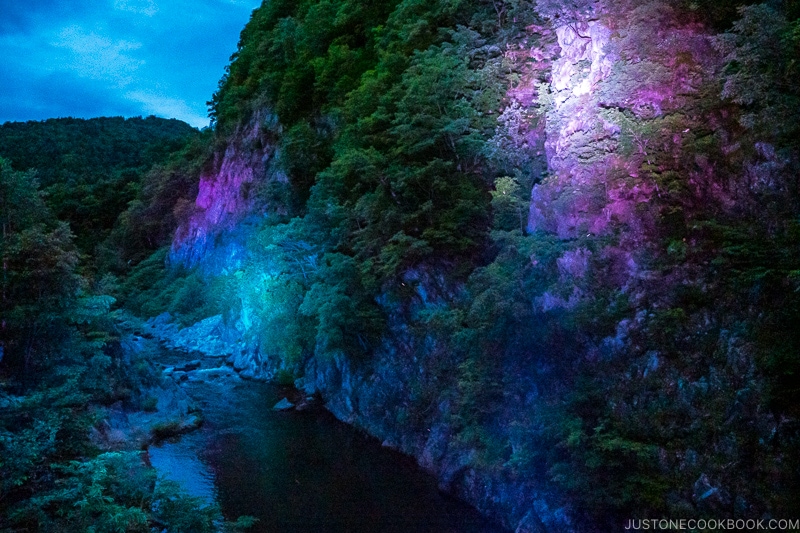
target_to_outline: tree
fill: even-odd
[[[33,174],[13,171],[7,161],[0,159],[0,213],[2,228],[0,236],[0,256],[2,260],[2,278],[0,282],[0,343],[4,354],[3,363],[28,377],[35,363],[44,363],[41,359],[59,337],[65,334],[69,308],[74,303],[81,285],[81,279],[77,272],[79,257],[71,232],[65,223],[56,221],[44,203]]]
[[[743,107],[742,125],[751,130],[758,136],[768,139],[780,145],[798,147],[798,120],[800,116],[800,90],[796,82],[800,69],[800,32],[798,23],[791,24],[782,13],[765,4],[740,8],[741,18],[734,23],[732,29],[716,38],[714,44],[723,55],[727,65],[724,75],[723,97]]]

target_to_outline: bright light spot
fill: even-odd
[[[589,79],[585,79],[578,85],[573,89],[573,94],[576,96],[580,96],[591,93],[591,83]]]

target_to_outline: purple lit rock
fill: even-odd
[[[260,217],[271,212],[280,213],[284,211],[283,206],[266,205],[253,190],[271,181],[287,183],[287,176],[275,168],[276,149],[272,139],[280,128],[274,115],[264,111],[255,114],[249,122],[236,130],[224,150],[215,153],[208,169],[201,176],[194,214],[177,229],[170,252],[170,263],[188,266],[204,265],[213,273],[237,267],[246,257],[245,243],[248,235],[246,220]]]

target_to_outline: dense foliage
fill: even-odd
[[[141,175],[136,194],[117,215],[113,228],[96,252],[98,269],[123,274],[162,247],[170,244],[174,233],[179,224],[190,217],[194,207],[194,200],[197,195],[199,179],[207,160],[211,145],[211,132],[207,131],[195,135],[167,157],[157,160]]]
[[[111,272],[120,274],[170,241],[172,233],[196,193],[199,170],[191,163],[205,158],[208,139],[180,121],[153,118],[141,119],[104,118],[88,120],[56,119],[43,122],[7,123],[0,127],[0,168],[0,259],[2,263],[0,317],[0,531],[93,531],[102,532],[163,530],[188,532],[237,531],[250,523],[246,518],[234,523],[223,522],[218,508],[184,494],[178,485],[156,480],[154,470],[145,463],[141,452],[108,452],[90,435],[103,425],[104,407],[118,401],[134,407],[142,401],[142,389],[157,385],[159,378],[147,353],[133,355],[120,350],[119,332],[108,314],[116,299],[107,292],[118,292]],[[197,311],[192,295],[184,295],[181,310]]]
[[[69,224],[79,248],[83,253],[93,253],[95,247],[109,234],[119,215],[139,193],[143,175],[156,163],[164,162],[174,152],[182,148],[188,139],[197,135],[197,130],[180,121],[152,117],[134,118],[111,117],[86,120],[69,118],[54,119],[38,122],[10,122],[0,125],[0,155],[8,160],[14,170],[36,170],[39,182],[46,193],[45,202],[57,218]]]
[[[489,2],[377,2],[367,7],[352,1],[320,2],[270,2],[255,12],[244,32],[235,58],[211,103],[219,132],[227,132],[260,106],[274,107],[284,131],[279,141],[280,162],[302,203],[293,212],[307,215],[278,230],[285,242],[307,243],[290,253],[293,259],[284,263],[307,295],[298,313],[315,323],[317,347],[324,352],[368,350],[383,326],[373,298],[382,291],[403,291],[400,279],[409,268],[423,264],[449,264],[453,281],[463,281],[475,263],[483,261],[490,225],[490,191],[497,169],[489,168],[485,141],[492,136],[496,113],[501,109],[508,71],[499,48],[504,41],[520,34],[532,13],[521,3],[511,3],[499,11]],[[302,272],[298,265],[310,260],[314,264]]]
[[[262,351],[298,373],[307,359],[346,356],[362,365],[388,341],[420,367],[397,414],[405,427],[423,432],[432,422],[431,405],[449,405],[449,421],[459,442],[476,450],[483,466],[550,481],[575,506],[577,520],[611,529],[631,513],[751,515],[795,512],[800,475],[791,451],[797,444],[797,344],[791,323],[797,307],[798,133],[798,27],[796,2],[605,2],[616,63],[600,90],[601,116],[621,129],[611,149],[636,167],[608,182],[552,198],[552,202],[608,202],[609,187],[654,187],[654,198],[606,235],[564,239],[545,231],[525,234],[530,194],[535,183],[553,187],[558,177],[542,175],[541,159],[532,154],[524,124],[543,122],[553,131],[558,120],[546,73],[524,82],[539,85],[539,109],[527,109],[508,98],[537,61],[514,54],[519,41],[546,50],[548,37],[534,28],[578,20],[597,4],[583,1],[403,1],[376,3],[364,10],[347,1],[269,2],[255,12],[210,108],[222,140],[259,109],[274,110],[283,130],[277,141],[281,165],[296,195],[283,222],[266,226],[249,246],[252,260],[236,273],[221,277],[226,308],[256,310]],[[675,57],[652,35],[681,24],[708,32],[720,62],[694,63],[691,51]],[[671,83],[678,71],[694,77],[681,108],[664,113],[615,102]],[[627,249],[644,274],[623,284],[613,254]],[[604,156],[580,130],[569,141],[585,148],[581,165]],[[512,410],[513,398],[528,398],[537,391],[536,408]]]
[[[380,352],[408,362],[396,390],[385,391],[394,423],[423,436],[442,423],[475,467],[545,484],[551,501],[565,505],[578,525],[589,531],[614,530],[630,516],[791,516],[800,500],[798,351],[800,196],[795,178],[800,160],[800,94],[796,82],[800,42],[797,2],[606,1],[613,65],[594,95],[598,126],[572,128],[567,146],[547,147],[598,172],[579,184],[569,169],[549,172],[537,135],[556,134],[585,110],[559,106],[550,71],[556,39],[548,25],[579,21],[597,3],[578,0],[391,0],[368,3],[345,0],[271,0],[255,11],[210,106],[216,129],[157,153],[136,166],[135,186],[109,193],[119,219],[90,222],[110,235],[98,249],[96,267],[120,276],[114,293],[134,312],[152,316],[168,309],[186,324],[221,310],[252,323],[260,354],[278,364],[283,380],[300,377],[309,361],[346,361],[364,369]],[[98,497],[61,519],[77,525],[108,514],[137,528],[166,505],[157,492],[114,486],[107,473],[127,469],[133,458],[74,449],[91,422],[66,427],[66,408],[91,419],[91,398],[113,398],[135,372],[97,373],[121,364],[104,351],[106,330],[93,325],[111,301],[89,292],[70,231],[52,212],[70,218],[63,184],[124,183],[128,162],[99,182],[73,177],[67,160],[52,175],[39,173],[50,195],[42,199],[30,174],[2,166],[3,346],[4,387],[22,396],[17,405],[49,406],[33,417],[11,410],[1,433],[17,461],[4,463],[16,518],[34,524],[33,512],[83,491]],[[265,215],[253,223],[246,262],[213,278],[165,264],[172,231],[193,213],[199,175],[217,164],[229,141],[255,122],[274,146],[275,162],[289,184],[264,184]],[[549,193],[548,208],[561,215],[580,202],[577,219],[622,197],[650,194],[602,230],[528,230],[532,188]],[[67,386],[60,364],[78,370],[85,399],[60,405],[35,384]],[[688,48],[652,36],[680,27],[703,33],[703,61]],[[636,97],[668,87],[681,76],[690,81],[668,101],[636,106]],[[526,104],[514,99],[528,89],[539,96]]]

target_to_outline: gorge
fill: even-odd
[[[149,321],[149,335],[189,352],[216,351],[243,377],[288,386],[320,399],[333,415],[415,461],[437,479],[439,489],[473,506],[495,524],[515,533],[596,533],[620,530],[631,518],[797,518],[800,484],[798,402],[800,282],[800,90],[795,82],[800,64],[800,4],[794,1],[754,2],[596,0],[383,0],[366,4],[350,0],[270,0],[254,11],[209,108],[214,126],[147,174],[140,189],[96,253],[98,269],[116,276],[107,286],[121,306]]]

